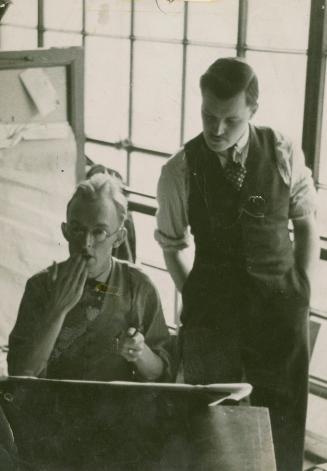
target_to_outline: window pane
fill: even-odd
[[[136,41],[135,45],[134,74],[133,81],[134,85],[133,102],[133,143],[138,146],[162,151],[171,152],[175,151],[179,145],[180,131],[181,93],[182,71],[182,47],[174,44],[153,44]]]
[[[326,291],[327,269],[327,261],[321,260],[318,262],[318,266],[315,271],[315,275],[311,283],[311,305],[313,309],[317,309],[327,313],[327,300]]]
[[[254,68],[258,76],[260,93],[259,100],[259,107],[253,121],[261,125],[267,125],[273,127],[286,134],[300,143],[301,141],[303,120],[306,65],[306,55],[264,53],[248,52],[247,57],[248,61]]]
[[[0,38],[1,50],[20,50],[33,49],[37,48],[37,31],[33,29],[14,27],[2,25],[0,28]]]
[[[210,47],[194,46],[189,46],[187,58],[186,81],[185,123],[184,132],[184,143],[202,131],[201,110],[201,96],[199,84],[200,77],[214,61],[220,57],[235,56],[235,49],[219,49]]]
[[[126,139],[128,135],[128,113],[129,91],[129,40],[86,37],[86,46],[85,85],[86,89],[85,112],[85,119],[86,133],[88,137],[97,138],[101,140],[106,140],[114,142]]]
[[[53,47],[76,46],[82,46],[82,34],[75,34],[52,32],[48,31],[44,33],[44,47]]]
[[[313,308],[327,313],[326,278],[327,280],[327,261],[320,260],[314,274],[315,274],[314,278],[312,281],[312,288],[311,305]],[[322,236],[327,236],[327,190],[318,190],[318,233]],[[322,242],[321,241],[323,249],[327,243]]]
[[[77,31],[82,31],[82,23],[83,11],[82,0],[44,0],[44,17],[45,27],[55,29]]]
[[[162,305],[165,319],[167,324],[171,326],[175,325],[175,315],[174,311],[175,297],[175,292],[174,285],[168,273],[164,271],[155,269],[147,266],[142,265],[142,268],[148,275],[157,288],[158,289]]]
[[[309,394],[308,401],[308,410],[306,428],[310,435],[311,440],[307,442],[306,450],[313,453],[317,453],[317,456],[327,457],[326,445],[327,429],[327,400],[316,396],[312,394]],[[322,458],[318,461],[318,462],[322,462]],[[316,468],[318,471],[319,467]]]
[[[225,44],[236,44],[237,36],[238,14],[238,0],[219,0],[221,1],[203,2],[188,2],[189,11],[188,34],[188,39],[212,42],[219,42]]]
[[[108,34],[122,36],[130,36],[131,14],[131,8],[132,0],[86,0],[86,29],[88,33],[99,34]]]
[[[320,319],[318,320],[321,324],[314,347],[311,359],[310,366],[310,374],[322,380],[327,381],[327,360],[326,362],[327,354],[327,321]]]
[[[318,213],[319,235],[327,237],[327,190],[319,190],[318,193]]]
[[[267,47],[271,48],[276,47],[292,49],[306,49],[308,42],[309,21],[310,13],[310,0],[249,0],[249,8],[247,44],[252,46]]]
[[[166,0],[162,1],[158,0],[158,5],[155,1],[149,0],[137,0],[135,3],[135,34],[147,37],[156,37],[178,39],[182,38],[183,34],[183,2],[169,2]]]
[[[127,168],[126,164],[127,160],[125,151],[116,149],[110,146],[96,144],[94,143],[86,142],[85,147],[85,155],[90,158],[93,162],[97,164],[101,164],[116,171],[120,173],[124,181],[126,181],[126,168]]]
[[[154,232],[156,225],[155,217],[133,211],[133,217],[135,225],[136,235],[136,239],[137,249],[136,247],[137,258],[139,262],[143,262],[160,267],[161,268],[165,268],[165,263],[163,258],[162,251],[159,245],[154,238]]]
[[[4,16],[2,23],[9,23],[17,25],[23,25],[27,26],[36,27],[37,25],[37,0],[13,0],[9,6]]]
[[[327,185],[327,73],[326,71],[325,86],[324,98],[323,113],[322,133],[321,137],[321,147],[319,167],[319,182]],[[327,228],[327,217],[326,219],[326,230]],[[327,230],[325,231],[326,235],[327,235]]]
[[[152,155],[144,154],[137,152],[132,152],[131,157],[130,186],[133,190],[152,195],[156,195],[156,188],[162,165],[166,162],[166,158]]]

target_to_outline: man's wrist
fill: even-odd
[[[52,303],[49,303],[47,311],[48,311],[48,318],[50,321],[53,320],[64,319],[68,313],[69,312],[68,310],[64,308],[60,308],[60,307]]]
[[[149,381],[158,379],[162,375],[164,368],[164,363],[161,357],[155,353],[145,344],[145,347],[134,363],[139,375],[140,375],[145,379]]]

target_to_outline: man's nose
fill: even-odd
[[[214,124],[213,131],[217,136],[224,134],[226,126],[224,120],[219,120],[217,119]]]
[[[88,249],[93,247],[94,239],[93,235],[88,231],[85,231],[85,232],[82,237],[80,242],[83,249]]]

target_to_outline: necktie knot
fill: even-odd
[[[246,175],[246,169],[238,162],[234,162],[231,158],[227,163],[224,169],[225,178],[230,182],[234,189],[238,191],[241,189]]]

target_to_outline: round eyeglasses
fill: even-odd
[[[66,232],[68,240],[75,241],[79,241],[84,238],[86,234],[90,234],[94,243],[101,243],[108,239],[112,237],[120,231],[122,227],[122,225],[114,232],[110,234],[104,229],[100,228],[96,228],[90,231],[79,227],[72,227],[66,224]]]

